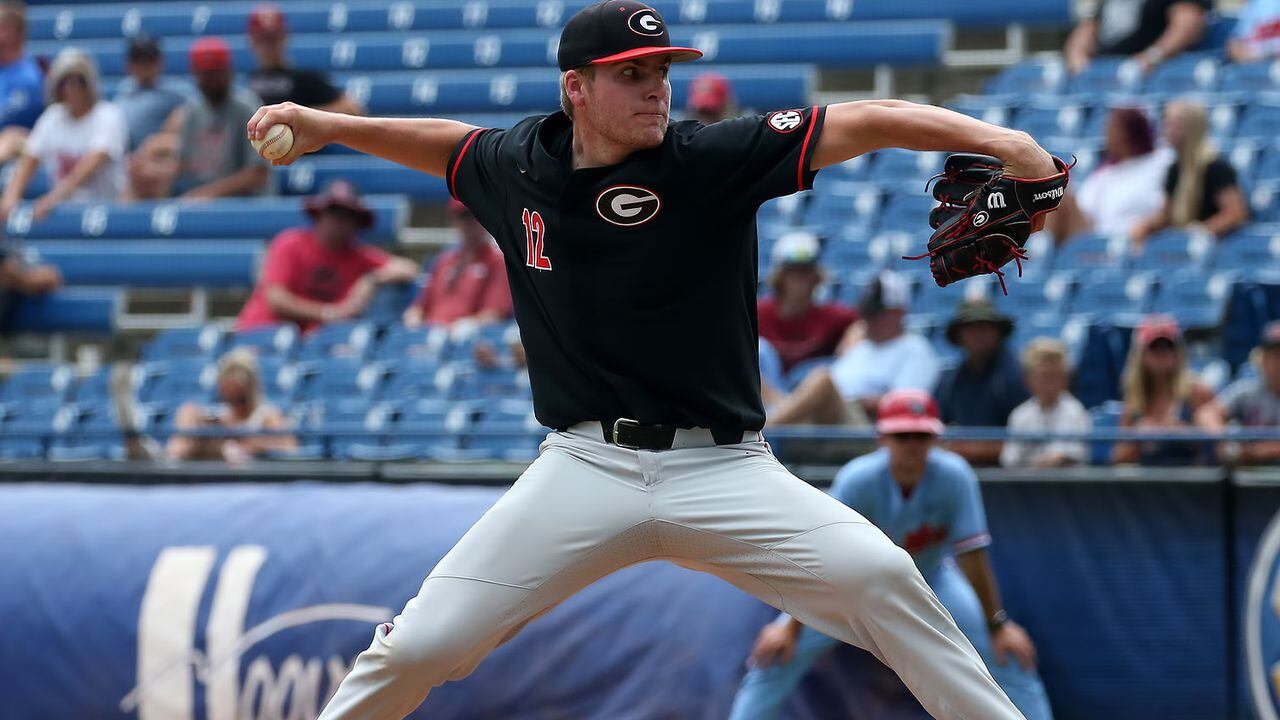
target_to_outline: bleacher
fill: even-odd
[[[1263,321],[1280,311],[1280,63],[1230,66],[1214,51],[1176,58],[1146,78],[1125,63],[1101,60],[1079,77],[1069,78],[1059,60],[1034,59],[1007,68],[988,82],[984,94],[953,98],[951,108],[1028,131],[1057,154],[1076,157],[1075,183],[1097,165],[1107,107],[1119,101],[1156,110],[1172,97],[1194,92],[1210,106],[1214,136],[1243,178],[1256,221],[1220,243],[1172,229],[1152,238],[1141,255],[1129,256],[1121,238],[1079,237],[1056,252],[1044,236],[1033,238],[1023,277],[1009,277],[1009,297],[988,277],[939,290],[923,268],[900,259],[923,246],[930,203],[923,190],[943,155],[887,150],[825,170],[811,192],[769,203],[760,211],[761,273],[767,273],[770,246],[786,230],[808,226],[824,233],[829,296],[852,303],[880,268],[904,269],[916,283],[911,327],[926,333],[943,357],[955,358],[942,330],[961,298],[985,294],[1018,318],[1015,346],[1045,333],[1066,339],[1078,366],[1074,389],[1104,424],[1112,417],[1129,330],[1146,311],[1172,312],[1194,335],[1197,367],[1218,387],[1238,373]],[[236,335],[204,323],[159,333],[143,350],[129,377],[130,427],[163,441],[171,434],[173,415],[182,400],[212,400],[214,363],[230,347],[253,346],[261,358],[267,395],[294,418],[306,457],[377,460],[530,458],[543,431],[532,417],[527,377],[505,358],[503,369],[481,369],[471,360],[471,347],[482,337],[501,350],[517,335],[513,325],[452,334],[439,328],[412,332],[395,324],[406,297],[397,297],[363,322],[337,325],[303,338],[286,326]],[[379,220],[366,239],[391,244],[406,224],[410,202],[439,203],[446,197],[443,181],[381,161],[333,147],[276,172],[277,196],[206,204],[66,205],[38,224],[25,206],[10,216],[7,229],[61,269],[69,288],[18,308],[17,330],[111,333],[127,325],[128,289],[155,287],[246,288],[252,284],[267,240],[278,230],[303,222],[298,198],[338,178],[350,179],[366,192]],[[554,56],[559,25],[583,3],[554,0],[449,0],[320,4],[286,0],[291,56],[298,65],[324,69],[375,114],[453,116],[478,125],[507,127],[526,114],[553,109],[558,92]],[[958,30],[1021,24],[1063,28],[1070,20],[1070,1],[981,0],[965,3],[907,3],[889,0],[664,0],[654,5],[673,23],[673,40],[706,51],[706,62],[672,69],[673,96],[683,97],[694,74],[711,69],[728,77],[743,108],[790,107],[809,103],[824,70],[942,65]],[[30,4],[30,51],[46,56],[71,43],[95,55],[109,89],[123,74],[124,37],[141,31],[164,38],[168,74],[185,75],[187,46],[201,35],[227,38],[241,74],[253,66],[243,34],[253,2]],[[0,457],[102,458],[122,456],[125,442],[106,391],[110,367],[83,378],[56,364],[27,366],[0,387]],[[29,189],[29,198],[45,190],[42,178]]]

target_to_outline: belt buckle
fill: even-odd
[[[612,435],[613,443],[618,446],[627,449],[636,450],[640,449],[639,445],[635,445],[624,443],[619,439],[619,427],[624,423],[631,427],[639,428],[641,424],[634,420],[625,418],[619,418],[615,420],[612,429]]]

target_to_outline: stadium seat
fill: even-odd
[[[441,361],[449,350],[449,333],[447,327],[425,327],[413,329],[397,324],[389,327],[374,349],[373,354],[375,359],[387,361]]]
[[[940,171],[944,155],[936,152],[920,152],[896,149],[887,149],[876,152],[872,158],[872,170],[877,181],[889,183],[923,181]]]
[[[1146,85],[1147,92],[1177,94],[1184,94],[1194,92],[1212,92],[1216,87],[1219,71],[1219,62],[1216,56],[1208,53],[1185,53],[1172,58],[1155,68],[1147,78]]]
[[[1214,268],[1220,270],[1229,270],[1241,273],[1248,273],[1260,268],[1280,267],[1280,228],[1270,231],[1263,227],[1256,226],[1238,232],[1219,241]]]
[[[1235,277],[1231,272],[1214,275],[1204,275],[1193,271],[1177,273],[1170,269],[1170,279],[1161,281],[1160,289],[1153,302],[1153,306],[1161,312],[1173,315],[1184,329],[1207,329],[1219,327],[1224,319],[1230,287]]]
[[[1100,57],[1092,60],[1084,70],[1068,80],[1067,89],[1070,93],[1084,95],[1098,96],[1110,93],[1133,93],[1142,90],[1143,78],[1140,67],[1134,61],[1112,57]]]
[[[230,350],[243,347],[253,350],[260,358],[269,357],[291,358],[298,343],[299,332],[297,326],[291,323],[282,323],[234,333],[228,339],[226,350]]]
[[[34,363],[21,366],[8,376],[0,387],[0,404],[7,406],[20,406],[26,408],[57,408],[67,399],[74,382],[74,370],[70,365],[45,363]]]
[[[68,398],[78,404],[91,404],[111,400],[112,366],[107,366],[80,378],[73,383]]]
[[[1269,101],[1257,100],[1243,109],[1236,132],[1238,137],[1255,139],[1261,142],[1272,143],[1280,134],[1280,99],[1274,99]]]
[[[1060,60],[1055,58],[1047,61],[1036,60],[1023,62],[1005,69],[986,83],[986,93],[994,95],[1013,95],[1023,97],[1030,95],[1059,93],[1066,86],[1067,76],[1066,68]]]
[[[452,397],[461,400],[477,400],[497,397],[502,398],[516,398],[529,396],[529,382],[527,373],[523,369],[467,367],[456,365],[450,368],[455,373],[450,386]]]
[[[1126,262],[1125,254],[1127,243],[1124,237],[1108,237],[1092,233],[1086,233],[1072,239],[1057,249],[1054,259],[1054,270],[1070,270],[1087,272],[1124,267]]]
[[[1049,138],[1075,138],[1080,132],[1088,115],[1087,108],[1075,103],[1052,103],[1043,101],[1020,109],[1016,112],[1013,122],[1013,127],[1028,133],[1039,140],[1044,141]]]
[[[362,360],[366,358],[374,345],[378,330],[372,323],[365,321],[351,321],[326,324],[316,329],[304,337],[297,350],[297,361],[316,361],[331,358]]]
[[[148,287],[184,287],[248,288],[253,286],[255,271],[264,248],[264,242],[253,240],[214,240],[204,241],[184,239],[180,240],[86,241],[44,241],[32,244],[40,253],[42,261],[57,266],[67,286],[84,285]]]
[[[1013,94],[1002,94],[998,95],[960,95],[945,103],[948,108],[961,113],[993,124],[1008,126],[1016,106],[1021,100],[1020,96]]]
[[[330,399],[310,405],[308,414],[299,428],[300,444],[309,445],[318,442],[323,443],[327,457],[335,459],[356,459],[363,451],[385,446],[394,410],[392,405],[385,403],[372,403],[366,398]]]
[[[1135,316],[1140,316],[1150,311],[1153,281],[1149,275],[1138,274],[1127,276],[1115,276],[1103,279],[1091,276],[1085,283],[1072,301],[1071,310],[1074,314],[1088,314],[1104,321],[1115,319],[1126,321]]]
[[[145,361],[168,360],[192,358],[211,360],[217,357],[225,339],[223,331],[215,325],[205,325],[200,327],[167,329],[159,333],[142,348],[141,358]]]
[[[47,450],[47,460],[59,461],[124,460],[125,454],[123,424],[114,404],[109,401],[85,405],[70,405],[63,408],[65,415],[58,433],[54,437]]]
[[[0,407],[0,459],[13,460],[43,458],[46,447],[51,438],[66,429],[72,416],[69,406],[38,404],[7,404]]]
[[[442,365],[438,358],[418,357],[395,361],[388,361],[386,365],[388,375],[382,385],[380,397],[387,400],[408,401],[423,399],[436,399],[444,397],[448,390],[448,382],[452,382],[452,374],[441,376]]]
[[[459,457],[454,452],[460,450],[462,433],[469,429],[474,410],[469,406],[436,399],[422,399],[406,403],[392,429],[392,443],[400,448],[404,456],[419,459],[448,458]]]
[[[530,460],[537,456],[538,447],[548,431],[534,417],[532,403],[520,400],[505,400],[486,405],[480,416],[472,426],[466,440],[467,449],[485,451],[495,459],[510,460]]]
[[[1241,64],[1231,64],[1224,67],[1219,86],[1220,90],[1235,92],[1255,93],[1271,90],[1280,90],[1280,60],[1275,60]]]
[[[180,357],[138,364],[134,369],[134,385],[136,398],[139,402],[174,407],[188,401],[202,403],[216,401],[216,365],[206,358],[196,357]]]
[[[1162,273],[1169,273],[1190,269],[1201,269],[1211,266],[1216,248],[1216,240],[1212,236],[1204,234],[1194,234],[1175,229],[1158,232],[1148,239],[1139,255],[1133,258],[1132,267],[1135,271],[1148,271]]]
[[[310,223],[298,200],[275,198],[227,198],[196,203],[178,201],[101,204],[70,203],[57,207],[43,222],[34,223],[29,205],[19,206],[10,216],[5,226],[9,235],[30,240],[79,238],[126,240],[149,239],[233,239],[268,240],[281,230]],[[407,220],[408,203],[397,188],[394,195],[365,195],[362,200],[374,212],[375,225],[361,236],[367,242],[384,243],[395,238]],[[252,217],[254,222],[245,222],[245,217]]]
[[[123,307],[123,296],[117,288],[65,288],[47,295],[22,297],[11,312],[7,329],[12,332],[54,333],[59,332],[79,332],[93,334],[107,334],[115,331],[115,317]]]
[[[380,386],[387,375],[387,368],[378,362],[365,363],[357,357],[335,356],[299,364],[299,398],[310,401],[326,401],[377,397]]]
[[[1280,222],[1280,179],[1266,182],[1258,182],[1249,194],[1250,207],[1255,221],[1268,223],[1275,222]]]

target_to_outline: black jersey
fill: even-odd
[[[466,135],[451,155],[446,177],[451,194],[468,206],[496,239],[505,256],[516,317],[526,351],[536,416],[547,427],[562,429],[583,421],[628,418],[642,423],[757,431],[765,421],[759,386],[756,298],[757,280],[756,210],[768,199],[810,188],[816,173],[808,169],[821,129],[826,108],[814,107],[729,120],[709,125],[688,121],[671,124],[661,146],[636,152],[617,165],[572,170],[572,123],[563,113],[529,118],[507,131],[480,129]]]

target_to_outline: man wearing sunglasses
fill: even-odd
[[[830,493],[875,524],[898,545],[908,551],[931,588],[982,657],[995,680],[1028,720],[1050,720],[1053,715],[1036,669],[1036,649],[1026,632],[1006,615],[985,547],[991,543],[977,479],[964,458],[935,445],[943,429],[934,398],[919,390],[897,390],[887,394],[879,401],[876,426],[882,448],[847,463],[836,476]],[[729,720],[762,720],[777,717],[786,697],[798,685],[812,665],[839,642],[784,614],[761,631],[748,661],[749,669],[740,688]]]

